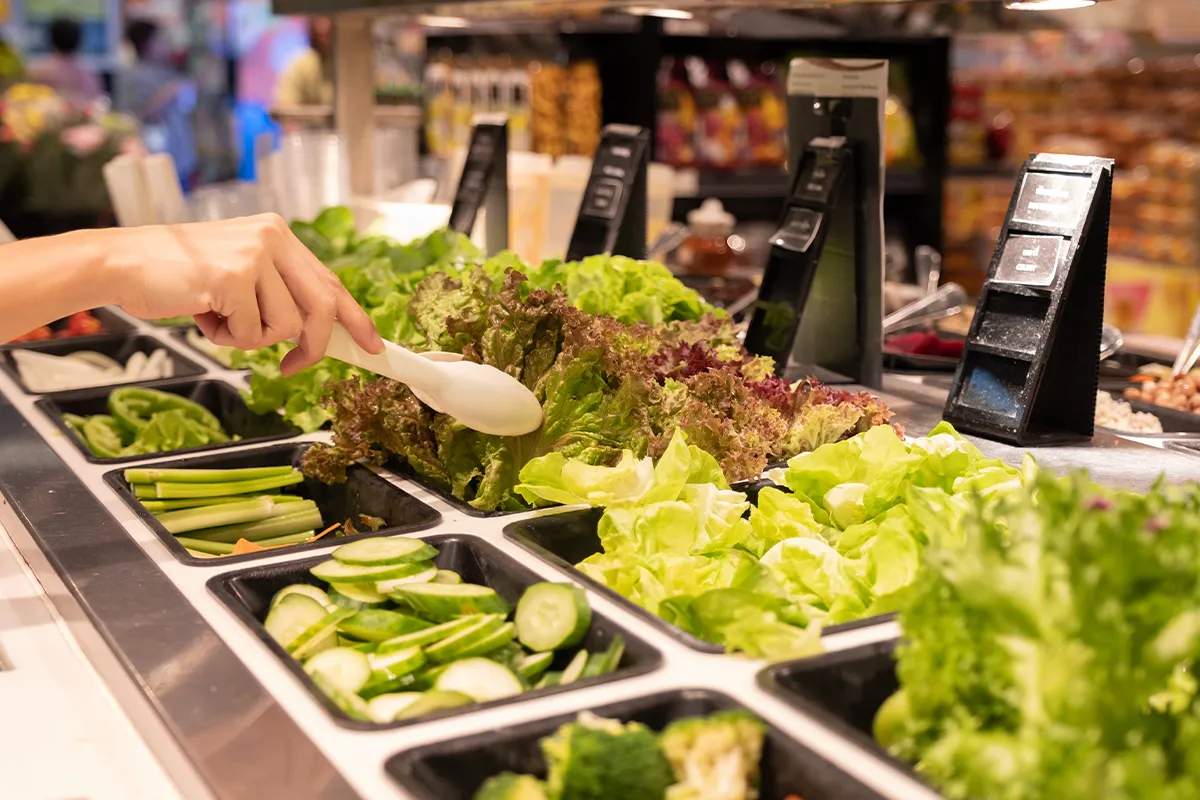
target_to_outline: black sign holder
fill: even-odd
[[[760,291],[744,341],[749,352],[774,358],[778,375],[805,372],[830,383],[859,383],[877,387],[881,381],[880,359],[870,359],[867,330],[870,315],[864,307],[872,274],[878,281],[878,269],[871,271],[865,263],[866,248],[860,240],[869,222],[860,199],[858,171],[853,144],[843,136],[814,138],[804,150],[796,168],[778,231],[770,238],[770,250]],[[852,306],[833,315],[844,330],[813,338],[812,346],[797,346],[797,336],[819,270],[855,297],[843,300]]]
[[[449,225],[451,229],[468,236],[472,234],[480,208],[485,208],[485,248],[489,257],[507,249],[509,228],[507,159],[508,149],[508,121],[505,115],[479,115],[475,120],[465,162],[451,210]]]
[[[1022,169],[979,301],[943,416],[962,431],[1023,446],[1092,439],[1103,314],[1113,163],[1111,159],[1043,154],[1032,157]]]
[[[615,254],[642,260],[646,255],[647,183],[647,164],[649,156],[649,132],[642,127],[611,124],[604,127],[581,204],[578,218],[566,254],[566,261],[576,261],[595,254]]]

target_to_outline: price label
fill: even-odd
[[[1090,177],[1028,172],[1023,181],[1011,222],[1050,227],[1071,232],[1087,209],[1087,199],[1091,184]]]
[[[771,244],[796,252],[803,253],[809,249],[817,235],[824,217],[823,213],[812,209],[804,208],[791,208],[787,214],[784,224],[771,240]]]
[[[993,281],[1043,288],[1053,285],[1063,254],[1066,250],[1067,240],[1057,236],[1040,236],[1010,235],[1005,243]]]

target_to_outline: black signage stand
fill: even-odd
[[[566,261],[576,261],[595,254],[615,254],[643,260],[646,252],[647,184],[647,163],[649,156],[649,134],[646,129],[634,126],[611,124],[604,127],[580,208],[579,215],[566,254]]]
[[[866,248],[858,241],[868,222],[859,199],[857,167],[853,145],[843,135],[813,139],[801,154],[778,230],[770,239],[770,252],[744,344],[751,353],[773,357],[778,373],[814,374],[825,382],[880,384],[880,368],[866,357],[868,316],[863,301],[871,292],[866,283],[872,274],[878,279],[878,269],[873,272],[864,264]],[[852,308],[834,314],[844,326],[848,321],[852,329],[843,334],[814,337],[814,346],[797,347],[797,337],[819,268],[852,293]],[[846,335],[853,337],[852,347],[847,348]]]
[[[1112,159],[1041,154],[1033,157],[1024,165],[989,269],[943,416],[962,431],[1023,446],[1090,439],[1093,435],[1104,295],[1113,165]]]
[[[486,208],[485,227],[485,248],[489,257],[507,249],[509,228],[507,159],[508,149],[508,119],[502,115],[482,115],[475,120],[465,163],[451,210],[449,225],[451,229],[468,236],[472,234],[480,208]]]

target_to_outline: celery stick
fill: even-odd
[[[277,513],[278,506],[267,497],[260,497],[234,503],[169,512],[157,517],[158,522],[170,533],[177,534],[228,525],[252,522],[270,517]]]
[[[310,530],[282,536],[261,540],[255,543],[260,546],[265,547],[271,547],[283,545],[290,545],[306,543],[316,535],[316,530]]]
[[[166,512],[184,509],[218,505],[236,502],[244,502],[251,498],[246,495],[205,498],[198,498],[167,500],[142,500],[141,505],[148,511],[156,515]],[[306,498],[296,495],[264,495],[278,504],[284,504],[304,502]]]
[[[160,482],[154,485],[157,499],[176,499],[249,494],[303,483],[304,476],[296,470],[289,474],[267,478],[236,482],[205,484]]]
[[[230,555],[233,551],[234,545],[229,543],[209,542],[192,539],[184,537],[175,537],[177,541],[189,550],[210,555]]]
[[[287,465],[255,468],[227,469],[171,469],[133,468],[125,470],[124,475],[126,481],[131,484],[151,484],[160,482],[183,483],[216,483],[262,479],[290,474],[294,471],[294,467]]]
[[[131,487],[133,490],[135,497],[139,499],[152,499],[157,498],[156,486],[151,485],[144,485],[138,484]]]
[[[322,527],[322,516],[314,503],[305,504],[284,504],[277,507],[275,516],[255,522],[194,531],[192,535],[194,538],[217,542],[236,542],[240,537],[255,542],[265,539],[294,534],[303,531]]]

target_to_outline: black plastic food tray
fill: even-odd
[[[894,758],[874,740],[873,721],[881,706],[900,687],[896,672],[895,650],[900,640],[893,639],[769,667],[759,674],[758,682],[764,690],[823,722],[827,726],[920,781],[925,781],[911,769],[911,765]]]
[[[575,715],[567,714],[428,746],[394,756],[385,764],[389,775],[419,800],[469,800],[487,778],[506,771],[545,777],[546,767],[538,741],[554,733],[560,726],[573,720]],[[791,794],[809,800],[877,800],[881,795],[769,724],[761,764],[761,800],[783,800]],[[644,697],[593,709],[601,717],[640,722],[659,732],[673,721],[744,707],[726,695],[702,690],[680,690]]]
[[[1124,398],[1122,391],[1113,391],[1112,393],[1115,398],[1129,403],[1133,411],[1150,413],[1157,417],[1162,423],[1164,432],[1200,432],[1200,414],[1195,414],[1135,399]]]
[[[160,457],[164,455],[202,452],[232,446],[256,442],[282,439],[298,435],[300,431],[277,414],[258,415],[249,410],[236,389],[228,384],[218,380],[164,381],[142,384],[139,388],[149,388],[177,394],[200,404],[215,414],[228,434],[239,438],[236,442],[209,445],[161,453],[114,458],[100,458],[94,455],[63,421],[63,414],[86,416],[108,413],[107,401],[110,394],[116,387],[102,387],[62,393],[40,399],[35,404],[75,445],[89,462],[100,464],[126,463]]]
[[[174,366],[174,374],[170,380],[193,377],[204,374],[204,367],[151,337],[133,334],[118,334],[43,341],[24,345],[20,349],[58,356],[83,351],[97,352],[112,358],[124,365],[132,355],[139,352],[148,356],[156,350],[165,350]],[[13,348],[6,348],[0,355],[0,369],[6,374],[27,394],[41,394],[30,389],[21,378],[12,354]],[[129,382],[119,380],[111,384],[90,389],[110,389],[118,386],[143,384],[148,381]],[[46,396],[55,397],[66,393],[61,391],[46,393]]]
[[[188,352],[193,354],[202,359],[216,368],[223,370],[238,371],[233,368],[218,361],[207,353],[195,347],[187,341],[186,335],[190,329],[199,332],[197,327],[193,325],[180,326],[167,328],[171,336],[179,346],[186,348]]]
[[[0,346],[4,348],[26,348],[50,342],[89,342],[100,336],[128,333],[134,331],[134,325],[116,313],[106,308],[98,308],[90,311],[93,317],[102,325],[102,329],[99,333],[60,339],[47,339],[24,342],[7,343]],[[69,318],[64,318],[47,324],[54,333],[67,327]]]
[[[482,518],[502,517],[528,513],[534,509],[527,509],[512,511],[482,511],[473,507],[467,502],[453,495],[447,487],[439,485],[419,475],[404,461],[397,457],[392,457],[385,465],[388,469],[403,477],[416,483],[426,490],[435,495],[457,510],[471,517]]]
[[[332,486],[308,477],[303,483],[279,491],[299,495],[316,502],[326,525],[357,519],[359,513],[379,517],[387,521],[387,527],[375,532],[369,531],[351,536],[326,536],[313,543],[290,546],[286,552],[327,548],[360,538],[415,532],[433,527],[442,519],[439,512],[362,466],[356,465],[347,470],[347,482]],[[227,454],[220,454],[156,463],[155,468],[234,469],[298,464],[310,444],[285,444]],[[283,549],[243,555],[199,558],[190,554],[141,504],[124,478],[124,469],[106,473],[104,480],[156,535],[181,563],[198,566],[219,566],[280,555]]]
[[[398,728],[426,721],[571,691],[649,673],[661,666],[662,656],[648,644],[599,613],[593,611],[591,629],[581,645],[592,652],[603,651],[618,634],[625,639],[624,655],[616,672],[566,685],[531,691],[510,698],[448,710],[418,718],[387,723],[376,723],[353,720],[324,695],[304,672],[300,664],[268,635],[262,624],[273,596],[286,585],[301,583],[325,586],[308,572],[314,566],[326,560],[328,555],[301,560],[255,567],[214,577],[207,582],[209,590],[264,642],[341,726],[358,730],[381,730]],[[478,537],[454,534],[420,537],[440,551],[434,562],[439,568],[458,572],[465,582],[489,586],[513,606],[526,588],[543,580],[540,576]],[[570,653],[559,653],[551,669],[565,669]]]
[[[574,566],[591,555],[602,552],[602,546],[596,530],[604,509],[589,509],[578,511],[569,511],[515,522],[505,527],[506,537],[569,575],[574,580],[584,584],[616,603],[682,644],[705,653],[724,653],[724,647],[700,639],[661,618],[583,573]],[[882,623],[894,619],[894,613],[867,618],[826,628],[825,633],[831,634]],[[754,503],[760,489],[771,484],[763,480],[744,488]]]

